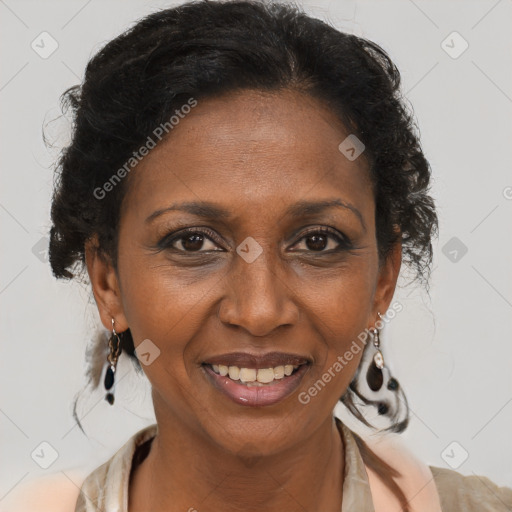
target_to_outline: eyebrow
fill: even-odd
[[[229,211],[210,202],[193,202],[185,202],[172,204],[168,207],[157,210],[146,218],[145,223],[149,224],[159,216],[170,211],[182,211],[204,218],[220,220],[227,220],[232,216]],[[350,211],[356,215],[364,229],[366,230],[366,226],[362,215],[358,209],[352,205],[337,198],[329,200],[315,201],[309,201],[305,200],[299,201],[292,205],[285,211],[285,215],[299,217],[297,216],[313,215],[321,213],[330,208],[341,208]]]

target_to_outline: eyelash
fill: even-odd
[[[350,249],[353,247],[349,238],[344,235],[340,235],[336,230],[326,227],[321,228],[314,228],[303,233],[299,240],[294,245],[311,236],[316,235],[328,235],[336,240],[339,244],[338,248],[327,251],[309,251],[320,254],[324,253],[327,254],[344,250]],[[176,241],[186,238],[188,236],[196,234],[206,235],[211,241],[217,244],[220,244],[217,239],[217,235],[213,231],[208,228],[190,228],[176,234],[174,233],[167,235],[157,244],[160,249],[173,249],[172,244]],[[215,252],[222,252],[220,251],[186,251],[178,249],[174,249],[179,253],[192,254]]]

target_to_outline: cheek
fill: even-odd
[[[202,326],[212,313],[208,309],[211,302],[208,292],[219,288],[219,275],[213,272],[203,275],[199,278],[191,272],[185,273],[177,271],[173,265],[160,262],[156,265],[152,265],[132,247],[125,246],[123,251],[119,250],[119,259],[118,266],[122,284],[123,308],[136,348],[140,346],[157,356],[150,356],[151,364],[142,364],[144,372],[154,388],[167,390],[172,393],[186,395],[188,384],[198,358],[192,349],[194,342]],[[174,385],[168,386],[171,381]]]
[[[304,288],[309,298],[306,310],[310,310],[317,318],[320,326],[325,326],[323,339],[330,341],[328,346],[343,349],[343,341],[358,335],[361,331],[368,327],[371,319],[376,280],[376,272],[373,259],[360,254],[350,265],[338,269],[329,276],[325,273],[304,283]]]
[[[361,360],[366,338],[366,329],[370,328],[376,274],[371,258],[365,259],[361,258],[358,265],[353,265],[345,269],[335,278],[321,283],[317,281],[315,285],[315,299],[310,301],[309,311],[313,313],[311,318],[319,332],[318,338],[323,341],[322,345],[318,345],[313,380],[319,384],[314,384],[318,392],[323,385],[331,399],[326,402],[335,403],[346,389],[352,380]],[[314,394],[316,390],[308,388]]]
[[[193,292],[186,292],[172,280],[150,269],[139,272],[132,272],[127,281],[128,286],[126,296],[125,313],[143,370],[155,392],[167,402],[167,407],[171,408],[183,418],[190,412],[184,404],[190,403],[189,395],[192,388],[190,375],[193,364],[189,355],[189,344],[195,333],[197,324],[195,320],[197,314],[201,314],[199,306],[195,308],[191,301],[196,298]],[[150,355],[150,364],[144,363],[144,355],[148,351]]]
[[[183,339],[182,333],[193,328],[193,321],[196,312],[206,300],[205,292],[216,284],[214,274],[199,276],[199,272],[187,272],[185,277],[183,271],[164,258],[146,254],[138,247],[120,239],[118,266],[122,288],[123,308],[136,345],[146,338],[153,338],[161,343],[169,341]]]

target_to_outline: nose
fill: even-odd
[[[224,324],[237,326],[245,330],[253,336],[260,337],[267,336],[279,327],[297,324],[299,317],[299,308],[293,299],[293,291],[286,281],[286,275],[279,261],[267,256],[268,252],[263,251],[254,262],[249,263],[237,255],[232,267],[225,278],[226,292],[221,302],[218,314],[220,319]]]

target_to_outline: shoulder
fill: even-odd
[[[478,475],[469,475],[467,476],[450,469],[433,466],[429,466],[436,484],[440,498],[443,511],[455,512],[459,511],[470,512],[509,512],[512,508],[512,488],[499,486],[486,477]]]
[[[9,492],[2,501],[1,508],[2,512],[74,512],[81,486],[86,477],[85,471],[74,469],[51,474],[35,478],[26,482],[22,482]]]

